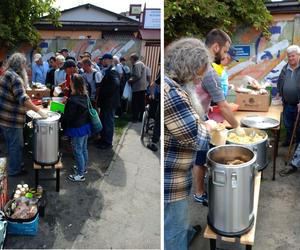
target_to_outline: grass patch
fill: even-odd
[[[119,138],[122,135],[125,128],[129,122],[131,117],[130,115],[126,114],[121,117],[122,118],[115,119],[115,133]]]

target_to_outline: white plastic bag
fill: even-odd
[[[126,100],[127,99],[129,101],[131,101],[132,97],[132,90],[131,85],[127,82],[126,82],[122,96],[122,98]]]

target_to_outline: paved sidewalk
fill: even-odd
[[[119,248],[160,249],[160,166],[159,153],[154,153],[143,146],[140,141],[139,136],[141,123],[131,124],[125,134],[121,139],[118,146],[113,160],[104,178],[99,187],[99,190],[102,194],[102,206],[101,217],[97,220],[88,218],[74,242],[72,248]],[[91,210],[97,210],[96,206]]]

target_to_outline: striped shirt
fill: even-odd
[[[176,82],[165,76],[164,93],[164,150],[165,154],[164,159],[164,202],[172,202],[185,199],[189,194],[192,183],[192,176],[191,169],[196,151],[201,150],[209,150],[209,145],[210,137],[208,132],[204,126],[200,124],[200,119],[192,107],[191,103],[186,92],[176,83]]]
[[[26,93],[24,88],[23,81],[18,74],[11,70],[7,70],[1,78],[0,81],[0,125],[7,127],[18,128],[23,128],[25,121],[25,109],[24,102],[30,98]]]
[[[201,102],[203,108],[206,113],[206,115],[209,111],[209,109],[211,102],[217,103],[225,100],[225,97],[222,90],[220,78],[214,69],[210,64],[203,79],[202,83],[197,85],[196,87],[196,91]]]

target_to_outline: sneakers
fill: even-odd
[[[68,179],[74,182],[81,182],[85,181],[85,177],[82,175],[83,176],[77,175],[70,175],[69,174]]]
[[[158,150],[158,146],[157,148],[156,144],[152,143],[149,143],[147,146],[147,148],[155,152]]]
[[[75,164],[73,167],[74,172],[77,173],[77,166]],[[85,174],[89,173],[88,172],[85,168],[84,173]]]
[[[201,195],[194,194],[194,196],[193,196],[195,201],[202,204],[207,204],[208,202],[208,197],[206,192],[205,192]]]

